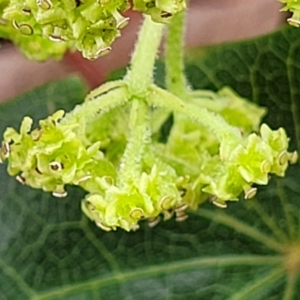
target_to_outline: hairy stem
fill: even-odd
[[[101,113],[107,112],[115,107],[124,105],[128,100],[128,95],[126,87],[122,87],[117,89],[112,90],[109,92],[98,97],[93,98],[93,100],[84,102],[80,105],[77,105],[74,110],[69,113],[62,119],[61,124],[66,125],[71,124],[82,123],[86,123],[86,118],[90,119],[97,116]]]
[[[136,97],[140,98],[144,98],[147,92],[147,89],[153,81],[153,75],[154,65],[159,45],[161,41],[164,25],[153,22],[149,16],[145,16],[143,25],[139,33],[138,39],[131,61],[131,65],[130,69],[125,78],[125,80],[128,84],[131,94]]]
[[[159,45],[161,41],[164,25],[160,24],[154,23],[149,16],[145,16],[143,25],[142,25],[131,61],[131,68],[124,78],[129,90],[130,98],[133,102],[131,108],[129,126],[130,131],[127,145],[121,161],[118,179],[119,184],[122,185],[134,181],[140,177],[141,171],[141,166],[142,158],[146,144],[150,142],[151,133],[150,128],[149,109],[145,101],[147,97],[148,90],[153,81],[153,77],[154,65]]]
[[[179,97],[185,98],[187,91],[187,84],[186,79],[184,73],[184,27],[185,11],[183,11],[175,15],[174,15],[169,25],[167,38],[166,43],[165,59],[166,73],[166,85],[168,90]]]
[[[146,145],[150,142],[150,137],[151,133],[150,128],[149,109],[146,103],[138,99],[133,99],[130,115],[129,126],[130,131],[128,140],[125,151],[122,158],[120,166],[120,171],[118,177],[118,181],[121,186],[127,183],[131,183],[140,178],[141,172],[141,165],[142,159]]]
[[[241,140],[241,135],[237,128],[234,127],[229,124],[219,115],[204,108],[188,103],[182,101],[177,97],[169,92],[162,89],[158,87],[153,85],[149,90],[151,91],[151,95],[148,100],[150,104],[156,107],[166,108],[167,109],[174,112],[179,112],[185,115],[193,121],[206,127],[210,132],[214,134],[219,141],[223,140],[224,136],[231,137],[232,141],[236,141],[237,142]]]

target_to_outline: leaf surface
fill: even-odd
[[[80,202],[84,194],[79,188],[70,188],[66,199],[57,199],[48,194],[21,185],[13,178],[7,176],[4,165],[0,165],[0,299],[52,299],[88,300],[93,299],[206,299],[211,300],[236,299],[300,299],[299,285],[300,258],[299,165],[291,167],[285,179],[273,178],[269,186],[259,188],[257,200],[233,203],[224,211],[206,202],[197,212],[191,212],[189,219],[181,224],[172,220],[150,229],[145,223],[139,231],[128,233],[121,231],[107,233],[100,230],[81,213]],[[285,29],[257,39],[205,49],[201,54],[190,58],[187,70],[190,83],[196,88],[208,88],[216,90],[224,85],[230,85],[242,95],[269,108],[265,121],[273,127],[284,126],[291,138],[291,149],[300,145],[299,97],[300,93],[300,31],[290,28]],[[29,115],[37,120],[60,108],[69,110],[84,98],[85,88],[79,79],[72,78],[45,86],[0,106],[0,136],[7,126],[18,127],[24,115]]]

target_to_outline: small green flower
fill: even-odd
[[[297,159],[297,152],[291,153],[288,152],[288,144],[289,140],[283,128],[273,131],[265,124],[263,124],[260,129],[261,136],[254,134],[249,135],[244,141],[238,144],[234,143],[230,144],[226,139],[221,143],[220,152],[221,156],[225,160],[236,164],[241,175],[248,183],[267,184],[269,179],[269,174],[273,173],[279,176],[284,176],[289,161],[294,164]]]
[[[284,176],[286,170],[288,166],[288,162],[295,163],[297,159],[297,155],[296,152],[290,153],[288,151],[288,144],[289,140],[284,129],[280,127],[277,131],[272,131],[266,124],[262,124],[260,131],[262,139],[269,145],[272,151],[272,155],[274,159],[271,168],[270,172],[275,174],[279,176]]]
[[[251,134],[243,143],[238,145],[231,153],[228,158],[228,161],[233,163],[238,166],[238,170],[242,177],[249,183],[255,183],[264,185],[268,183],[268,174],[271,170],[271,168],[273,161],[272,151],[269,145],[263,141],[260,137],[255,134]]]
[[[113,181],[108,182],[103,178],[98,180],[102,187],[104,192],[100,193],[87,195],[82,204],[82,208],[85,214],[101,228],[107,230],[115,230],[118,226],[128,231],[133,230],[138,228],[138,224],[140,220],[148,220],[153,226],[153,220],[157,220],[160,214],[163,214],[165,219],[170,218],[175,211],[177,221],[180,221],[185,215],[184,211],[188,206],[183,201],[180,188],[176,184],[176,172],[161,162],[160,167],[154,164],[149,173],[145,172],[141,173],[141,177],[134,182],[129,182],[122,186],[115,185]],[[165,169],[161,169],[162,165]]]
[[[244,189],[248,188],[248,184],[238,171],[237,167],[233,164],[228,162],[222,162],[218,156],[214,156],[209,160],[205,162],[205,163],[199,172],[200,174],[196,181],[202,184],[202,191],[208,194],[212,195],[215,203],[219,203],[224,205],[226,201],[230,200],[233,201],[237,201],[239,196]]]
[[[106,230],[114,230],[118,227],[121,227],[126,230],[129,231],[136,228],[140,219],[145,218],[153,213],[154,209],[150,197],[146,194],[142,194],[135,185],[128,186],[121,189],[114,185],[106,186],[106,189],[103,194],[91,194],[87,195],[82,204],[83,212],[100,227]]]

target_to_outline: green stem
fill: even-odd
[[[132,58],[131,63],[131,67],[125,78],[129,91],[130,97],[133,102],[130,114],[130,121],[129,126],[130,132],[128,142],[120,164],[120,168],[118,178],[118,183],[122,186],[133,182],[140,177],[142,169],[142,159],[146,145],[150,140],[151,133],[150,128],[149,109],[146,103],[140,100],[145,100],[147,96],[148,87],[153,83],[153,75],[154,65],[164,26],[161,24],[154,23],[149,16],[145,16],[144,20]]]
[[[154,65],[159,45],[161,41],[164,25],[153,22],[149,16],[145,16],[143,25],[139,33],[138,39],[131,61],[131,67],[125,78],[130,90],[131,94],[136,97],[141,98],[145,98],[146,93],[149,86],[153,81],[153,75]]]
[[[69,113],[64,117],[60,123],[63,125],[82,123],[86,123],[86,119],[90,120],[94,117],[99,115],[100,113],[104,113],[118,106],[124,105],[128,100],[128,92],[125,87],[121,87],[111,90],[107,94],[103,94],[98,97],[90,98],[94,100],[87,101],[82,104],[75,107],[74,110]]]
[[[114,81],[106,83],[97,88],[89,93],[86,98],[86,102],[78,106],[61,121],[62,124],[70,124],[79,123],[88,116],[90,118],[97,115],[100,112],[107,112],[115,107],[123,105],[131,98],[145,98],[147,90],[152,81],[154,65],[157,52],[162,36],[164,25],[160,24],[154,23],[149,16],[145,16],[144,22],[139,34],[138,40],[131,61],[131,67],[124,80]],[[127,82],[128,90],[126,84]]]
[[[146,103],[138,99],[133,99],[130,115],[129,126],[130,133],[128,141],[120,165],[120,170],[118,176],[118,182],[121,186],[128,183],[130,184],[136,180],[140,178],[142,166],[141,165],[144,152],[146,146],[150,141],[151,132],[150,127],[150,122],[149,109]]]
[[[166,85],[168,90],[179,97],[186,98],[187,90],[187,82],[184,73],[184,29],[185,11],[183,11],[173,16],[168,28],[168,33],[166,43],[165,59],[166,75]]]
[[[94,100],[102,96],[103,95],[108,93],[120,87],[124,87],[125,86],[125,82],[122,80],[118,80],[114,81],[109,81],[105,83],[94,89],[86,96],[85,101],[89,101]]]
[[[158,107],[165,108],[171,111],[183,113],[185,115],[193,121],[206,127],[210,132],[214,134],[219,141],[222,141],[225,136],[230,139],[234,142],[239,142],[242,138],[241,134],[238,129],[234,127],[229,124],[219,115],[204,108],[188,103],[184,102],[180,99],[174,95],[169,92],[162,89],[152,84],[150,91],[151,91],[151,95],[149,94],[148,100],[149,104]]]

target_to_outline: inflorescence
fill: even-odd
[[[121,15],[131,6],[129,0],[5,0],[0,2],[0,38],[8,38],[14,42],[29,58],[37,60],[45,60],[49,58],[54,58],[59,59],[68,49],[80,51],[85,58],[92,60],[108,53],[111,49],[111,45],[116,38],[120,36],[120,30],[127,25],[129,18]],[[173,15],[185,8],[185,0],[133,0],[133,9],[150,15],[155,22],[168,22]]]
[[[191,91],[186,85],[180,97],[153,84],[152,74],[156,51],[159,46],[163,26],[152,22],[164,22],[185,7],[185,0],[133,0],[133,8],[151,16],[146,18],[132,61],[132,65],[123,80],[108,82],[91,92],[83,103],[67,114],[60,110],[44,120],[40,120],[38,128],[31,130],[33,120],[29,117],[24,118],[18,131],[10,127],[6,129],[0,149],[0,162],[8,161],[7,172],[21,183],[48,192],[59,198],[67,196],[66,185],[81,186],[87,193],[82,202],[82,211],[99,227],[106,231],[115,230],[120,227],[128,231],[138,229],[140,220],[147,220],[150,226],[155,226],[161,218],[166,220],[174,216],[179,223],[187,218],[186,209],[196,209],[203,202],[209,200],[218,207],[226,208],[229,201],[238,201],[242,194],[246,200],[255,197],[258,185],[267,185],[272,175],[284,176],[289,164],[295,164],[298,159],[297,151],[288,152],[289,139],[283,127],[273,131],[265,124],[259,125],[267,110],[242,98],[226,86],[217,92],[203,91]],[[3,0],[0,5],[0,36],[8,37],[18,44],[30,57],[42,60],[51,57],[60,57],[66,49],[79,49],[86,58],[94,59],[110,50],[110,46],[128,20],[121,15],[129,6],[129,0],[61,0]],[[292,23],[297,24],[298,1],[282,1],[287,4],[286,8],[294,12]],[[173,118],[170,132],[161,140],[161,132],[171,113]],[[144,56],[139,54],[146,52],[151,45],[153,52]]]
[[[130,93],[125,81],[108,84],[114,87],[98,97],[90,99],[66,115],[61,110],[44,120],[40,120],[38,129],[31,130],[32,119],[25,117],[21,125],[19,132],[12,128],[7,128],[0,152],[1,161],[8,160],[8,173],[23,184],[50,192],[57,197],[67,196],[65,185],[79,185],[88,192],[82,203],[82,211],[101,228],[108,231],[120,227],[128,231],[137,229],[140,220],[148,220],[150,226],[154,226],[162,216],[165,220],[174,216],[178,222],[187,219],[186,209],[195,209],[203,202],[209,199],[219,207],[225,208],[228,201],[237,201],[243,192],[245,199],[253,198],[257,191],[257,185],[267,185],[271,174],[284,176],[289,163],[297,162],[297,152],[288,152],[288,139],[284,130],[280,128],[274,131],[264,124],[259,127],[260,120],[265,113],[264,109],[240,97],[228,88],[224,88],[217,93],[210,93],[212,97],[202,97],[200,92],[192,92],[188,102],[183,102],[172,94],[154,86],[149,88],[146,99],[138,99]],[[174,122],[166,143],[159,142],[159,129],[170,113],[174,112]],[[204,124],[203,115],[207,116],[214,125]],[[164,107],[159,108],[157,103],[163,103]],[[87,110],[91,111],[87,120],[86,116]]]

